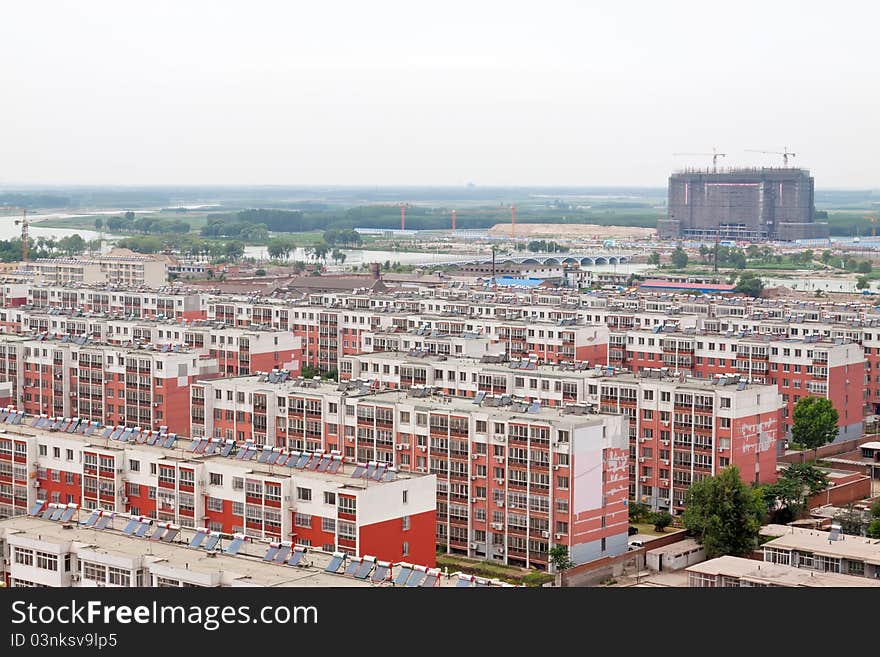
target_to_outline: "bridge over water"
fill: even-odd
[[[558,265],[565,264],[580,265],[584,266],[625,264],[631,261],[636,254],[632,252],[610,251],[581,251],[579,252],[516,255],[496,255],[495,260],[496,266],[506,264]],[[461,265],[476,264],[491,264],[492,260],[491,256],[481,255],[475,255],[456,259],[444,260],[443,264]],[[427,262],[419,264],[437,264]]]

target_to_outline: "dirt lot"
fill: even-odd
[[[594,239],[627,239],[650,238],[655,234],[655,230],[651,228],[616,226],[605,226],[590,224],[516,224],[516,235],[520,237],[587,238]],[[510,236],[510,223],[493,225],[488,231],[490,235]]]

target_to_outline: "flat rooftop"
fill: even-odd
[[[302,467],[294,467],[258,462],[264,447],[256,447],[249,458],[242,460],[235,456],[245,446],[236,444],[225,458],[217,452],[210,454],[193,452],[192,447],[194,442],[209,442],[209,437],[197,439],[179,436],[172,447],[166,448],[160,445],[152,445],[134,440],[122,441],[101,436],[108,427],[103,427],[91,435],[39,429],[26,424],[12,425],[0,423],[0,428],[5,429],[4,437],[11,437],[16,435],[42,437],[49,441],[63,437],[82,441],[83,445],[106,451],[121,451],[128,448],[154,452],[157,458],[196,464],[224,462],[250,473],[257,473],[282,478],[293,476],[307,480],[321,481],[338,487],[357,488],[369,488],[393,481],[413,479],[433,475],[392,470],[394,478],[379,480],[352,476],[357,468],[357,464],[339,457],[339,469],[335,473],[314,470]],[[300,453],[276,448],[272,450],[283,455],[294,455]],[[218,451],[227,442],[215,439]],[[317,457],[313,454],[310,463],[314,464]],[[316,455],[332,456],[325,452]],[[312,454],[303,451],[302,455]]]
[[[794,527],[787,527],[788,531],[765,543],[762,547],[769,547],[794,550],[811,553],[815,555],[834,557],[841,557],[880,566],[880,539],[874,539],[851,535],[839,534],[837,540],[830,540],[831,532]]]
[[[141,557],[150,565],[179,570],[182,578],[188,572],[207,577],[222,574],[222,585],[289,587],[339,587],[394,586],[393,582],[387,580],[377,583],[343,574],[343,567],[337,573],[325,572],[326,568],[333,558],[333,554],[309,548],[300,565],[295,566],[263,561],[270,545],[267,541],[244,541],[238,554],[232,555],[216,549],[211,551],[189,546],[196,531],[183,528],[173,542],[133,537],[122,532],[130,517],[126,515],[116,515],[107,529],[99,530],[82,526],[91,513],[81,510],[70,523],[55,522],[36,517],[24,516],[0,520],[0,533],[6,537],[15,536],[58,544],[73,542],[79,553],[86,550],[102,554],[129,559]],[[459,579],[456,573],[438,573],[437,587],[455,587]],[[391,567],[390,576],[395,577],[403,565],[413,565],[402,562]],[[233,538],[221,539],[218,548],[227,548]],[[501,586],[501,582],[484,580],[488,585]]]
[[[880,587],[880,580],[828,572],[819,572],[814,570],[783,565],[730,556],[723,556],[685,568],[687,572],[701,573],[708,575],[733,577],[753,583],[795,587]]]

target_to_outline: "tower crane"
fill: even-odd
[[[28,228],[30,224],[27,218],[27,209],[23,208],[22,220],[15,220],[15,225],[21,225],[22,259],[23,263],[28,261]]]
[[[673,153],[674,156],[712,156],[712,161],[713,173],[717,173],[717,164],[719,159],[727,156],[723,153],[718,153],[716,148],[713,148],[713,153]]]
[[[751,149],[747,149],[746,152],[760,153],[765,154],[777,155],[781,155],[783,158],[784,167],[788,168],[788,161],[789,157],[794,157],[797,155],[795,153],[788,151],[787,147],[785,147],[783,152],[770,151]]]

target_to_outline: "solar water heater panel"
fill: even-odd
[[[161,539],[162,541],[171,543],[174,539],[179,534],[180,530],[175,528],[169,528],[165,534]]]
[[[275,557],[274,561],[278,563],[284,563],[287,559],[291,552],[292,546],[288,545],[282,545],[279,550]]]
[[[411,567],[405,566],[401,566],[393,582],[396,585],[401,586],[405,584],[413,571]]]
[[[343,562],[344,556],[338,553],[335,553],[328,564],[325,568],[325,572],[336,573]],[[295,551],[290,560],[288,565],[296,565],[293,561],[298,554],[303,556],[304,552]],[[301,560],[302,556],[299,557]]]
[[[370,573],[373,569],[375,562],[371,560],[364,559],[358,567],[353,576],[359,579],[365,579]]]
[[[100,518],[95,527],[95,528],[99,530],[103,530],[107,528],[114,517],[112,513],[108,515],[105,515]]]
[[[415,569],[409,578],[406,582],[406,587],[416,587],[421,585],[427,574],[426,571]]]

